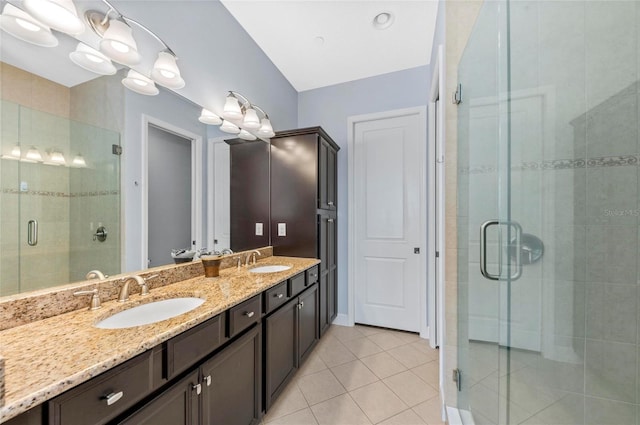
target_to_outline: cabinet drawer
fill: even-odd
[[[49,424],[57,425],[104,424],[135,404],[151,392],[150,366],[151,358],[151,350],[63,394],[49,401]]]
[[[291,291],[290,296],[293,297],[303,291],[308,285],[306,278],[305,273],[301,273],[290,279],[291,285]]]
[[[268,313],[274,310],[286,302],[289,298],[287,294],[287,282],[285,281],[266,291],[265,292],[265,312]]]
[[[318,282],[319,280],[319,266],[317,265],[307,270],[306,273],[308,286],[310,286],[314,283]]]
[[[260,294],[228,310],[229,318],[229,331],[228,336],[232,337],[253,324],[260,321],[262,312],[261,305],[262,305],[261,298],[261,294]]]
[[[166,360],[167,358],[166,371],[168,379],[185,370],[212,352],[224,342],[224,315],[221,314],[167,341]]]

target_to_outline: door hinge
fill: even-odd
[[[452,99],[452,103],[458,105],[456,104],[460,104],[462,100],[462,96],[461,93],[462,91],[461,84],[458,84],[456,88],[456,90],[453,94]]]
[[[460,391],[461,391],[461,379],[462,381],[461,373],[460,369],[454,369],[453,372],[452,376],[452,380],[456,383],[457,390]]]
[[[440,255],[439,251],[436,251],[435,253],[435,257],[438,258],[440,257]]]
[[[418,247],[414,247],[414,254],[420,254],[420,248]]]
[[[123,151],[123,149],[121,145],[112,144],[112,154],[117,155],[122,155]]]

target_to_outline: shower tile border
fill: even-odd
[[[558,170],[608,167],[629,166],[638,166],[640,163],[640,155],[625,155],[621,156],[601,157],[590,158],[545,160],[538,162],[524,162],[511,167],[512,171]],[[476,167],[459,167],[459,175],[487,174],[488,173],[496,172],[498,168],[494,166],[480,166]]]

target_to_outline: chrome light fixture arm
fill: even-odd
[[[113,12],[117,15],[118,18],[128,23],[132,23],[139,27],[150,35],[163,45],[166,51],[177,59],[178,58],[174,51],[169,47],[167,43],[151,30],[141,23],[124,15],[113,5],[107,0],[102,0],[104,4],[108,6],[109,10],[104,15],[103,19],[96,23],[95,16],[92,20],[91,15],[87,15],[87,19],[91,27],[96,33],[102,37],[109,19],[109,15]]]

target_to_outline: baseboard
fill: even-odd
[[[346,314],[338,314],[332,323],[332,324],[342,326],[354,326],[349,324],[348,315]]]
[[[419,333],[420,338],[429,340],[430,335],[430,330],[428,325],[424,330]],[[432,346],[432,348],[435,348],[435,346]]]

